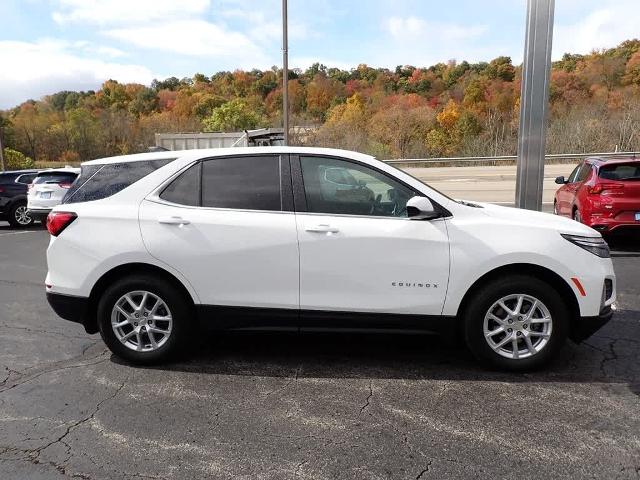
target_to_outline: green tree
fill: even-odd
[[[20,152],[9,148],[4,148],[4,157],[6,166],[8,170],[13,170],[26,169],[33,168],[35,164],[34,160]]]
[[[263,118],[255,110],[251,108],[242,100],[237,99],[233,99],[214,109],[210,117],[204,119],[202,123],[205,131],[213,132],[220,131],[224,132],[237,131],[255,128],[263,124]]]

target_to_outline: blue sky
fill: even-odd
[[[0,108],[8,108],[26,100],[64,89],[97,89],[106,78],[148,84],[154,78],[191,76],[197,72],[209,75],[221,70],[268,68],[281,62],[280,0],[0,0]],[[478,61],[509,54],[517,64],[522,59],[526,0],[289,0],[290,66],[304,68],[317,61],[329,66],[351,68],[361,63],[392,68],[400,64],[423,66],[450,59]],[[556,0],[556,22],[554,32],[554,58],[559,58],[564,52],[587,53],[593,49],[611,47],[625,39],[640,37],[640,11],[637,0]]]

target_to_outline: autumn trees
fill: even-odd
[[[375,68],[362,64],[348,71],[316,63],[304,71],[295,69],[288,72],[288,91],[293,125],[309,127],[299,139],[307,144],[352,149],[373,154],[381,158],[514,154],[516,150],[519,108],[520,66],[514,66],[510,58],[502,56],[486,62],[451,61],[426,67],[399,66],[394,69]],[[6,146],[37,160],[73,161],[146,150],[154,142],[154,132],[230,131],[282,125],[282,71],[275,67],[268,70],[198,73],[191,78],[172,77],[153,81],[150,86],[106,81],[99,90],[82,92],[60,91],[37,101],[30,100],[1,114],[5,125]],[[587,55],[567,54],[553,64],[550,86],[550,113],[547,150],[552,153],[640,149],[640,40],[629,40],[612,49],[593,52]]]

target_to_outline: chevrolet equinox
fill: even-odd
[[[615,277],[607,245],[598,232],[566,217],[487,204],[454,200],[400,170],[366,155],[341,150],[291,147],[260,147],[252,148],[173,151],[122,156],[86,162],[62,204],[54,207],[47,220],[51,238],[47,253],[46,296],[58,316],[83,324],[88,333],[98,332],[113,353],[129,361],[146,364],[165,361],[185,348],[195,327],[205,324],[220,329],[292,329],[296,331],[352,329],[445,333],[464,341],[475,356],[496,367],[518,371],[539,367],[555,356],[568,338],[579,343],[610,320],[615,296]]]

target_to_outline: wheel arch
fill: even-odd
[[[126,276],[138,274],[143,274],[151,275],[157,278],[163,278],[169,282],[182,293],[185,298],[194,306],[195,300],[189,291],[182,282],[174,275],[168,271],[156,265],[136,262],[132,263],[122,264],[113,268],[102,275],[96,282],[92,288],[90,293],[84,325],[85,329],[88,333],[98,333],[97,316],[97,308],[101,293],[111,284],[118,279]]]
[[[476,280],[464,295],[457,312],[458,322],[458,329],[462,330],[462,321],[465,311],[471,300],[484,285],[495,280],[511,275],[516,275],[520,276],[527,275],[534,277],[547,283],[557,290],[563,298],[567,299],[567,304],[569,308],[570,318],[570,336],[574,329],[574,324],[580,317],[580,310],[577,297],[569,284],[560,276],[555,272],[545,267],[538,265],[526,263],[514,263],[501,266],[489,271]]]

